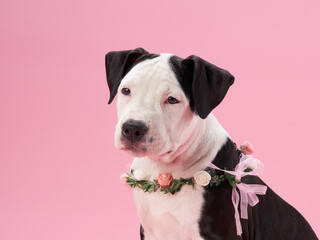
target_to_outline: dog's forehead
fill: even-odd
[[[121,85],[127,85],[152,84],[152,85],[165,83],[166,84],[174,85],[175,86],[180,87],[179,82],[178,82],[175,74],[172,69],[170,65],[170,58],[174,55],[170,54],[159,54],[159,56],[154,58],[145,60],[139,63],[132,68],[126,75],[123,79]]]

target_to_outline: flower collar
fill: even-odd
[[[225,172],[221,175],[217,175],[213,169],[208,167],[204,170],[196,172],[192,178],[186,178],[174,179],[171,174],[167,173],[162,173],[158,174],[158,178],[154,180],[141,179],[140,176],[144,174],[141,170],[132,171],[124,176],[127,185],[133,188],[139,188],[145,192],[155,192],[159,190],[165,194],[170,193],[173,195],[181,190],[184,185],[190,185],[193,189],[195,186],[195,184],[205,187],[209,187],[218,186],[223,182],[228,181],[232,187],[236,187],[236,184],[242,182],[235,177],[237,176]],[[247,172],[251,171],[248,167]]]

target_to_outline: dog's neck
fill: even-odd
[[[207,164],[211,162],[216,156],[218,152],[228,140],[229,136],[213,115],[210,114],[205,120],[199,119],[199,124],[195,124],[195,129],[192,130],[198,134],[191,134],[189,138],[184,141],[184,143],[179,146],[175,152],[163,157],[167,159],[145,157],[139,158],[135,158],[131,167],[134,170],[140,169],[149,173],[151,179],[155,179],[159,173],[171,173],[174,178],[187,178],[192,177],[194,173],[207,167]]]

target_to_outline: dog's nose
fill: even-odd
[[[123,123],[122,130],[122,136],[129,140],[133,143],[134,142],[140,141],[146,133],[147,133],[148,129],[145,123],[141,121],[138,121],[130,119]]]

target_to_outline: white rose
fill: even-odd
[[[141,170],[134,170],[134,178],[138,181],[145,180],[147,179],[147,175],[145,171]]]
[[[251,163],[248,167],[249,169],[254,170],[258,167],[258,161],[255,161]]]
[[[194,178],[197,184],[202,186],[206,186],[210,183],[211,179],[211,177],[209,173],[205,171],[199,171],[195,173]]]

